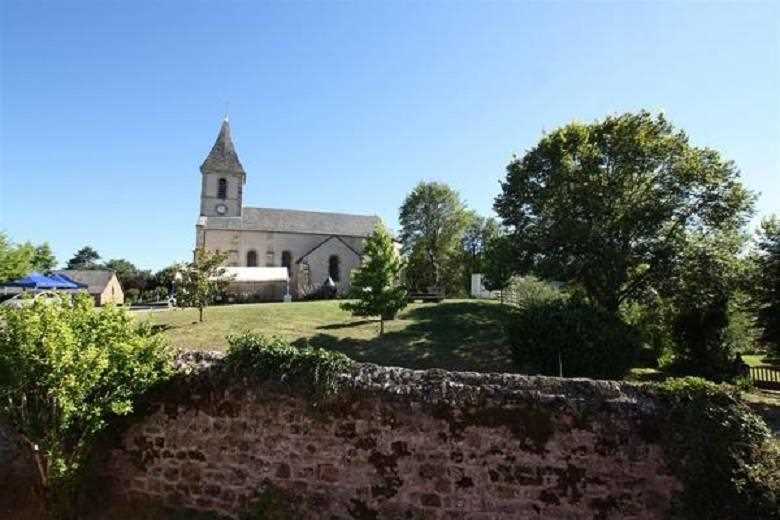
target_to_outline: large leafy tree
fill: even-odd
[[[106,261],[103,265],[104,268],[115,272],[124,290],[135,289],[142,291],[146,289],[150,283],[152,276],[150,271],[138,269],[133,263],[125,259],[113,259]]]
[[[729,328],[734,315],[730,310],[730,305],[743,285],[748,272],[748,264],[740,255],[747,238],[740,233],[730,231],[719,233],[690,233],[678,254],[668,276],[657,284],[659,293],[672,306],[671,329],[675,359],[675,368],[685,373],[701,375],[713,380],[720,380],[731,376],[732,360],[737,344],[729,338]]]
[[[361,266],[352,273],[351,296],[355,301],[346,302],[340,306],[358,316],[380,316],[380,335],[384,333],[384,320],[391,317],[406,306],[406,292],[401,283],[402,262],[398,254],[392,237],[382,225],[376,227],[366,241]]]
[[[757,267],[752,290],[757,307],[757,318],[758,324],[761,329],[761,341],[772,347],[779,356],[780,354],[780,219],[774,215],[762,221],[757,237],[758,253],[756,261]]]
[[[42,244],[34,247],[32,258],[32,269],[39,272],[45,272],[53,270],[56,266],[57,262],[56,257],[47,241]]]
[[[75,518],[74,501],[82,471],[98,434],[113,416],[130,414],[137,396],[171,373],[171,354],[162,336],[153,334],[148,324],[140,323],[124,310],[109,306],[99,311],[94,308],[92,297],[80,293],[72,302],[64,296],[59,303],[35,302],[21,309],[0,309],[0,404],[0,416],[18,432],[37,470],[40,486],[50,518]]]
[[[44,243],[36,246],[28,242],[20,244],[13,244],[5,233],[0,232],[0,283],[22,277],[32,271],[46,272],[52,270],[56,265],[57,261],[48,243]]]
[[[513,233],[513,244],[519,269],[533,271],[545,278],[575,283],[584,288],[591,299],[609,311],[615,312],[622,302],[633,298],[669,274],[687,233],[693,230],[706,232],[740,228],[750,215],[754,196],[742,186],[736,166],[713,150],[691,145],[686,134],[676,129],[663,116],[642,112],[608,117],[591,124],[574,122],[545,135],[535,147],[509,164],[501,193],[494,202],[496,211]]]
[[[482,271],[484,275],[484,284],[485,288],[491,291],[500,291],[500,300],[503,304],[504,298],[504,292],[510,284],[514,273],[513,267],[514,263],[514,252],[509,236],[505,235],[497,235],[487,242],[482,265]]]
[[[85,246],[77,251],[67,264],[67,269],[82,270],[87,270],[99,268],[98,260],[101,258],[97,251],[90,246]]]
[[[197,308],[199,312],[199,321],[203,323],[204,310],[212,301],[217,294],[229,283],[229,279],[225,275],[224,263],[228,254],[217,251],[211,252],[203,248],[196,249],[194,261],[181,266],[178,272],[180,279],[178,287],[177,302],[180,306]]]
[[[34,253],[34,248],[14,245],[9,239],[6,234],[0,232],[0,283],[19,278],[29,273],[32,269],[32,260]]]
[[[416,290],[427,290],[430,286],[440,290],[461,287],[462,276],[451,267],[459,261],[460,244],[468,219],[468,214],[457,192],[446,184],[435,182],[420,182],[406,198],[401,207],[399,220],[402,227],[400,237],[403,251],[408,257],[407,280]]]

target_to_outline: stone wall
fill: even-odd
[[[344,387],[337,398],[324,401],[307,398],[279,383],[232,381],[226,385],[216,375],[219,363],[211,356],[191,355],[186,364],[200,368],[153,400],[146,413],[125,429],[103,468],[113,494],[122,501],[163,504],[215,512],[234,518],[263,491],[294,497],[300,518],[414,519],[607,518],[664,518],[680,483],[668,472],[662,451],[653,438],[653,420],[662,412],[654,400],[637,387],[622,383],[491,374],[451,373],[439,370],[417,371],[363,364],[341,377]]]

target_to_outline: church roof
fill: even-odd
[[[246,174],[241,164],[232,141],[230,127],[227,117],[222,124],[217,138],[209,154],[201,166],[201,171],[225,171]]]
[[[245,207],[242,211],[242,217],[206,217],[205,225],[207,229],[232,229],[311,234],[363,237],[370,235],[374,228],[380,221],[379,217],[373,216],[280,209],[258,208],[249,208]]]

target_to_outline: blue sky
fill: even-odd
[[[508,159],[536,144],[542,133],[574,119],[588,121],[613,113],[642,109],[661,110],[698,145],[714,147],[738,164],[749,187],[760,192],[759,215],[780,210],[780,3],[666,3],[304,2],[38,2],[2,1],[1,53],[0,227],[16,241],[50,242],[62,263],[84,244],[93,245],[104,258],[124,257],[145,268],[156,268],[191,257],[201,177],[198,168],[214,141],[227,103],[236,147],[247,172],[246,205],[378,214],[394,228],[402,198],[419,180],[441,180],[455,187],[474,210],[489,215]]]

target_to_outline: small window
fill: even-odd
[[[224,178],[220,178],[218,182],[218,191],[217,196],[219,199],[223,199],[223,200],[227,198],[227,180]]]
[[[285,250],[282,253],[281,265],[287,268],[288,276],[291,274],[292,257],[290,251]]]
[[[246,263],[247,267],[257,267],[257,255],[256,251],[252,250],[251,250],[247,252],[246,259]]]
[[[329,259],[329,275],[331,279],[335,282],[340,282],[340,258],[336,255],[332,255]]]

